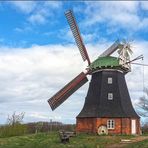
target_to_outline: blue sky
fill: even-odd
[[[147,19],[148,15],[146,5],[141,2],[127,2],[127,4],[124,2],[116,2],[116,5],[113,1],[110,6],[109,2],[50,2],[23,2],[16,1],[12,2],[1,2],[0,13],[1,20],[0,27],[0,37],[2,45],[6,45],[18,47],[19,46],[29,47],[33,44],[42,45],[49,44],[68,43],[66,37],[62,39],[63,32],[69,29],[64,13],[67,9],[73,9],[78,22],[82,33],[87,36],[93,34],[93,38],[90,42],[97,42],[102,39],[114,41],[115,39],[124,37],[126,38],[142,40],[147,40],[147,25],[148,21]]]
[[[93,60],[116,40],[125,38],[132,41],[133,50],[134,52],[133,57],[143,54],[145,58],[144,62],[148,63],[147,57],[148,53],[147,49],[148,45],[148,1],[134,1],[110,2],[106,1],[98,2],[91,2],[83,1],[79,2],[45,1],[40,2],[30,1],[9,1],[5,2],[0,2],[0,67],[0,109],[0,123],[2,124],[6,122],[7,115],[15,112],[25,112],[25,122],[30,122],[43,120],[48,121],[51,119],[74,124],[76,115],[79,113],[83,106],[88,87],[88,84],[85,85],[73,95],[62,105],[57,109],[53,113],[47,103],[47,99],[51,97],[56,92],[80,72],[85,69],[86,65],[82,60],[76,45],[64,14],[66,10],[72,9],[74,13],[91,60]],[[126,77],[132,101],[134,105],[138,102],[138,98],[143,95],[142,89],[143,89],[143,72],[142,67],[137,66],[133,66],[131,71]],[[144,84],[147,88],[148,78],[145,76],[144,80]],[[144,75],[148,74],[148,69],[144,68]]]

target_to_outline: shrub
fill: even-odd
[[[142,133],[144,134],[148,134],[148,123],[145,123],[142,127]]]
[[[1,126],[0,129],[0,137],[5,137],[16,136],[23,135],[27,133],[27,126],[23,124],[17,124],[15,125],[9,125]]]

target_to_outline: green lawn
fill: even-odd
[[[59,133],[54,132],[49,134],[44,133],[21,136],[17,136],[8,138],[0,138],[0,148],[103,148],[107,145],[113,144],[115,143],[119,143],[121,138],[131,138],[134,136],[104,136],[90,135],[84,134],[78,135],[75,137],[70,138],[70,142],[67,144],[61,144],[60,141],[58,134]],[[148,144],[147,142],[146,142],[141,143],[143,144],[142,148]],[[129,147],[130,148],[133,146]],[[137,146],[136,148],[138,148]]]

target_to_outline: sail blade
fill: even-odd
[[[80,33],[79,29],[74,16],[72,11],[71,10],[67,10],[65,14],[70,27],[72,32],[75,39],[75,41],[77,45],[83,60],[85,61],[87,60],[89,65],[90,65],[90,61],[86,48],[84,44],[81,36]]]
[[[87,82],[88,80],[85,73],[82,72],[70,82],[58,92],[52,97],[48,100],[48,102],[52,110],[56,109],[59,105],[60,105],[70,96],[77,90]]]
[[[113,44],[98,57],[103,57],[111,55],[111,54],[119,48],[118,45],[119,47],[119,41],[118,40]]]

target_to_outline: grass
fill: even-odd
[[[0,138],[0,148],[103,148],[110,144],[119,143],[122,138],[126,139],[127,138],[131,138],[134,136],[102,136],[86,134],[82,134],[78,135],[75,137],[70,138],[70,142],[66,144],[64,144],[60,143],[60,141],[59,136],[57,132],[46,134],[48,133],[31,134],[33,135],[18,136],[7,138]],[[148,143],[146,142],[141,143],[144,145],[143,148],[145,148],[144,146]],[[133,146],[129,147],[130,148]]]

